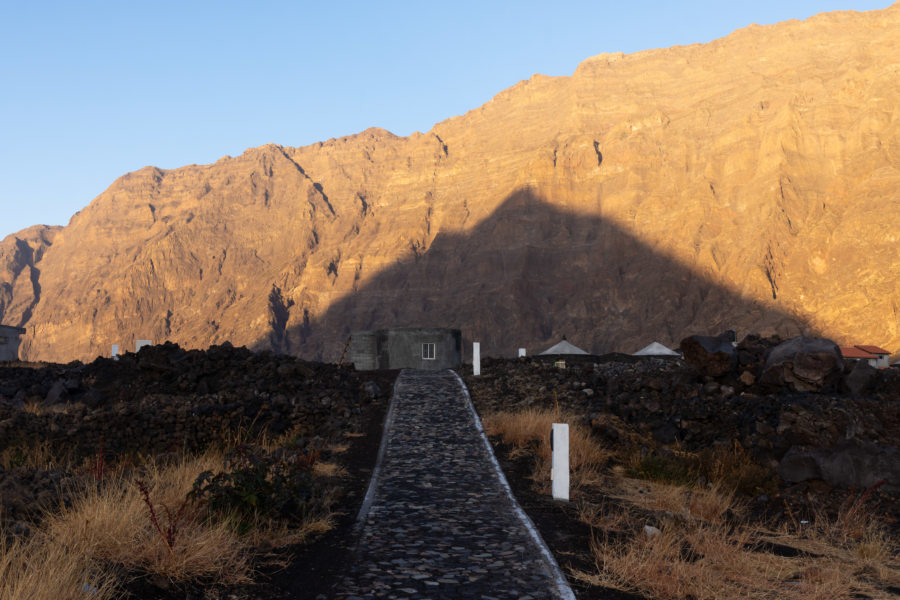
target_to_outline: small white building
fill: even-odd
[[[871,366],[877,368],[886,368],[890,366],[889,361],[890,353],[882,348],[871,345],[855,345],[851,347],[841,347],[840,350],[843,358],[848,360],[865,361]]]
[[[0,362],[10,362],[18,360],[18,352],[21,341],[20,336],[26,333],[26,329],[18,327],[4,325],[0,325]]]
[[[856,345],[855,347],[871,354],[876,357],[876,362],[873,366],[877,368],[886,368],[890,366],[889,361],[890,357],[890,353],[886,350],[877,346],[869,345]]]

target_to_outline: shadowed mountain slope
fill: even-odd
[[[615,224],[552,207],[528,190],[518,190],[493,215],[465,234],[438,234],[426,251],[384,270],[363,287],[332,304],[323,318],[289,328],[283,337],[287,346],[305,356],[332,358],[339,355],[351,331],[396,326],[440,326],[461,328],[466,339],[480,341],[485,355],[515,357],[518,347],[527,346],[530,354],[545,349],[564,335],[576,345],[596,354],[614,351],[635,352],[647,340],[658,340],[675,347],[686,332],[718,333],[724,330],[779,332],[789,335],[817,333],[801,319],[769,307],[768,303],[744,298],[671,259],[657,253]]]
[[[707,44],[589,58],[569,77],[536,76],[502,92],[482,107],[438,124],[427,133],[400,138],[378,128],[298,149],[269,145],[211,163],[166,171],[149,167],[120,178],[47,243],[25,240],[30,249],[44,248],[35,277],[0,270],[0,318],[27,326],[24,357],[49,360],[86,359],[137,338],[170,339],[191,348],[226,341],[336,359],[348,322],[386,326],[416,321],[459,326],[486,341],[495,334],[498,352],[509,353],[518,345],[533,346],[582,326],[589,348],[633,351],[654,339],[670,342],[696,330],[772,327],[784,334],[795,333],[800,323],[844,343],[872,343],[900,352],[900,233],[900,3],[882,11],[829,13],[766,27],[752,26]],[[387,307],[405,307],[388,323],[362,292],[377,293]],[[604,290],[587,296],[571,286],[581,276]],[[479,308],[493,301],[508,312],[487,318]],[[405,292],[422,288],[421,305],[410,305]],[[599,227],[592,235],[581,222]]]

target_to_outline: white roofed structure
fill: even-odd
[[[589,353],[573,345],[564,339],[563,340],[546,350],[540,353],[540,355],[587,355]]]
[[[665,346],[657,342],[654,342],[634,353],[633,356],[680,356],[680,353],[672,350]]]

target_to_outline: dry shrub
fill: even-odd
[[[102,569],[81,555],[71,553],[64,547],[41,536],[34,536],[24,541],[5,542],[0,536],[0,600],[106,600],[115,597],[116,589],[113,574],[107,569]]]
[[[150,501],[155,509],[157,523],[151,517],[149,507],[135,481],[124,476],[107,481],[101,486],[88,486],[77,495],[71,508],[57,515],[47,515],[46,526],[50,539],[73,554],[121,565],[126,568],[159,574],[176,581],[203,578],[237,581],[245,579],[249,568],[244,543],[227,523],[201,519],[195,507],[184,505],[186,495],[200,472],[215,467],[219,458],[208,455],[199,459],[184,460],[167,467],[149,467],[143,476]],[[163,531],[172,533],[169,541]]]
[[[589,428],[580,423],[579,418],[574,415],[553,410],[539,409],[527,409],[519,412],[498,412],[487,415],[483,420],[486,432],[490,435],[499,435],[504,443],[524,451],[532,450],[537,456],[533,478],[544,486],[549,486],[549,477],[552,452],[550,445],[550,434],[553,423],[567,423],[569,427],[569,449],[570,485],[573,491],[600,481],[599,471],[609,458],[609,452],[602,448],[599,443],[592,439]]]

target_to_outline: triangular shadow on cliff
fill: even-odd
[[[557,209],[526,188],[512,193],[490,217],[465,234],[438,233],[428,249],[378,273],[364,286],[332,304],[322,318],[287,327],[283,334],[259,341],[261,346],[311,359],[337,361],[351,331],[406,326],[461,328],[466,341],[481,341],[483,356],[515,356],[518,347],[527,347],[529,355],[541,351],[564,335],[575,344],[594,353],[617,351],[630,353],[655,340],[676,347],[682,337],[693,333],[714,334],[733,328],[741,335],[757,331],[777,331],[783,335],[814,334],[806,321],[731,291],[654,250],[617,225],[603,219]],[[271,339],[278,339],[280,347],[272,348]]]

